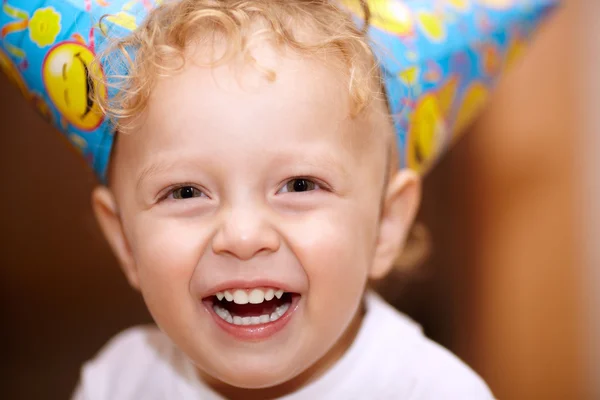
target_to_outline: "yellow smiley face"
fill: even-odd
[[[441,147],[443,143],[446,126],[436,96],[432,94],[428,94],[419,102],[412,116],[408,133],[407,158],[408,167],[422,174],[441,151]]]
[[[0,71],[4,72],[11,82],[17,86],[23,95],[27,98],[29,97],[27,87],[17,67],[7,54],[0,50]]]
[[[95,94],[105,97],[107,93],[104,85],[93,79],[101,74],[97,63],[93,63],[94,55],[90,49],[81,43],[73,42],[64,42],[51,49],[44,62],[42,70],[44,83],[49,97],[64,118],[72,125],[84,131],[91,131],[98,127],[103,121],[103,113],[93,99]]]
[[[401,2],[388,0],[370,0],[368,3],[370,15],[369,24],[376,27],[403,37],[412,35],[414,31],[414,21],[410,8]],[[363,18],[364,12],[360,0],[343,0],[341,2],[353,13]]]

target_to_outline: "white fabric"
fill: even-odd
[[[319,379],[284,399],[290,400],[337,399],[407,399],[411,400],[432,399],[493,399],[492,394],[482,380],[461,361],[445,349],[424,337],[419,326],[398,312],[372,292],[366,295],[366,314],[356,339],[345,355]],[[136,327],[123,332],[111,340],[93,361],[87,363],[83,368],[80,384],[74,396],[76,400],[136,400],[183,399],[223,400],[220,396],[197,379],[193,365],[180,350],[173,345],[167,336],[154,327]]]

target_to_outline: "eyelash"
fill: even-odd
[[[287,180],[281,186],[277,192],[277,194],[294,193],[301,193],[319,190],[329,190],[325,184],[313,178],[305,177],[295,177]],[[191,184],[180,184],[168,190],[165,196],[163,196],[162,200],[186,200],[192,198],[203,197],[210,198],[204,191]],[[306,181],[313,189],[294,192],[289,190],[288,184],[289,185],[299,181]],[[187,188],[199,193],[199,195],[185,198],[180,197],[178,198],[174,196],[179,190]],[[286,188],[288,188],[288,192],[281,192]]]
[[[288,179],[284,183],[276,193],[301,193],[313,191],[318,190],[323,190],[325,187],[325,185],[319,181],[313,178],[306,177],[300,176],[301,177],[296,177]],[[313,189],[294,192],[290,191],[286,192],[281,191],[286,188],[291,184],[299,181],[304,181],[308,183],[313,186]]]
[[[191,197],[192,198],[200,197],[204,197],[209,198],[209,197],[204,190],[200,189],[195,186],[191,184],[181,184],[171,188],[167,191],[166,195],[163,196],[161,200],[185,200],[190,198],[175,198],[175,193],[179,190],[189,188],[199,193],[199,195]]]

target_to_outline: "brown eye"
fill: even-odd
[[[203,196],[203,193],[201,191],[191,186],[184,186],[173,190],[172,195],[174,199],[186,199]]]
[[[285,186],[282,191],[285,192],[303,192],[315,190],[318,186],[316,183],[307,179],[299,178],[297,179],[293,179],[287,182]]]

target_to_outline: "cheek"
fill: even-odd
[[[371,264],[374,247],[376,220],[373,213],[360,213],[356,207],[340,207],[335,210],[308,218],[303,222],[294,226],[289,239],[292,250],[298,258],[308,277],[310,294],[307,303],[309,310],[328,310],[326,314],[319,311],[319,315],[326,315],[328,319],[330,314],[344,315],[353,314],[361,298]]]
[[[176,306],[181,312],[185,304],[193,305],[193,298],[191,302],[186,297],[190,297],[190,282],[205,246],[205,235],[193,220],[184,220],[152,218],[139,218],[134,227],[131,244],[133,254],[136,264],[141,290],[148,307],[159,323],[163,313],[168,315]]]
[[[315,225],[306,229],[307,233],[296,237],[296,247],[298,255],[309,277],[311,286],[317,283],[321,283],[325,279],[334,279],[337,275],[348,274],[347,278],[363,275],[367,266],[369,249],[365,242],[366,238],[363,232],[355,226],[349,225],[343,221],[332,219],[323,219],[308,225]]]
[[[181,223],[176,220],[166,220],[162,221],[159,219],[139,224],[134,235],[133,253],[140,269],[149,273],[166,273],[178,276],[187,272],[194,268],[201,250],[202,235],[191,223]]]

